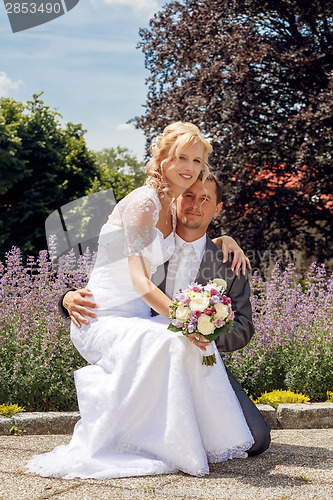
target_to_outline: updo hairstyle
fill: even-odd
[[[212,151],[212,147],[209,142],[205,139],[197,126],[191,123],[178,121],[168,125],[151,146],[150,149],[152,157],[146,167],[147,177],[146,184],[154,188],[159,195],[173,197],[172,193],[167,183],[163,173],[163,167],[162,163],[166,160],[171,161],[179,154],[181,150],[200,142],[203,146],[203,160],[204,164],[203,177],[204,181],[209,174],[208,156]]]

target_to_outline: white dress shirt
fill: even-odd
[[[168,297],[172,298],[176,273],[180,257],[179,258],[180,253],[179,251],[182,246],[187,243],[192,245],[193,249],[191,256],[190,275],[189,279],[189,283],[194,282],[198,272],[205,248],[206,244],[206,234],[199,239],[192,242],[185,242],[181,237],[176,234],[175,237],[176,246],[176,250],[172,257],[170,258],[168,266],[168,270],[166,280],[166,288],[165,292]]]

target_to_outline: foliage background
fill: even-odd
[[[145,114],[135,119],[136,126],[144,131],[148,145],[169,121],[181,120],[190,121],[198,125],[211,140],[214,148],[211,164],[224,186],[224,211],[217,225],[235,237],[251,256],[253,266],[267,265],[267,258],[283,248],[287,260],[294,250],[303,251],[302,257],[328,263],[333,254],[333,208],[332,129],[333,117],[333,4],[328,0],[187,0],[169,2],[150,22],[149,28],[140,30],[141,38],[139,48],[143,51],[149,75],[147,79],[148,91]]]

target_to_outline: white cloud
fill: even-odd
[[[124,123],[122,123],[116,126],[117,130],[122,131],[133,130],[134,128],[132,124]]]
[[[127,6],[131,7],[136,10],[141,11],[157,12],[159,6],[157,0],[103,0],[104,4],[114,5]]]
[[[5,72],[0,72],[0,97],[4,97],[8,96],[10,91],[12,90],[16,90],[23,82],[22,80],[13,81]]]

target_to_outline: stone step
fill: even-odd
[[[270,423],[273,429],[312,429],[333,428],[333,403],[329,402],[322,403],[299,403],[295,404],[287,403],[279,404],[276,409],[268,405],[256,405],[264,417],[266,421]]]
[[[26,434],[36,435],[53,434],[72,434],[75,425],[80,418],[79,412],[24,412],[22,413],[17,413],[11,418],[0,416],[0,435],[8,435],[11,427],[16,426],[16,430],[24,432]],[[12,434],[15,430],[13,428]]]
[[[285,404],[279,404],[276,410],[268,405],[256,405],[264,417],[266,421],[270,423],[273,429],[314,429],[333,428],[333,403],[329,402],[323,403]],[[35,435],[56,434],[71,434],[80,416],[79,412],[23,412],[15,415],[11,418],[5,417],[0,415],[0,435],[9,435],[11,427],[13,432]]]

